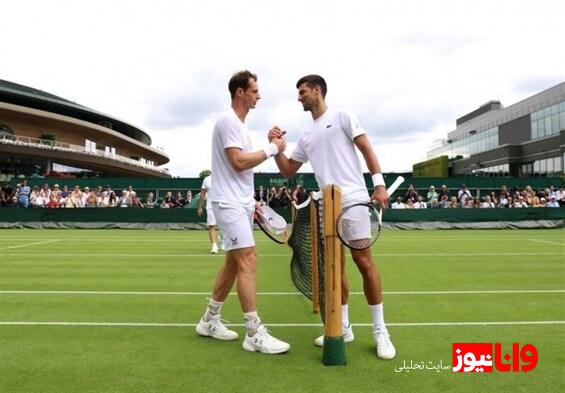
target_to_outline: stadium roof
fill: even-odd
[[[73,102],[49,93],[26,86],[0,79],[0,101],[36,109],[43,110],[75,118],[106,127],[136,140],[150,146],[151,144],[151,139],[149,135],[140,129],[127,123]]]

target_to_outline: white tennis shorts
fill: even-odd
[[[364,239],[371,239],[371,230],[370,213],[368,208],[364,206],[357,206],[351,208],[345,212],[342,218],[342,233],[344,240],[349,241]]]
[[[216,218],[212,207],[207,207],[206,210],[207,217],[206,222],[207,226],[216,226]]]
[[[227,251],[250,247],[254,247],[255,243],[253,235],[253,216],[255,209],[255,205],[246,206],[236,205],[219,202],[212,202],[212,206],[217,222],[223,233],[223,240],[226,252]]]

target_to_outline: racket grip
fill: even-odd
[[[398,176],[393,183],[387,190],[387,192],[389,196],[393,194],[398,188],[405,180],[403,176]]]

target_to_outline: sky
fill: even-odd
[[[410,172],[414,163],[425,160],[434,140],[445,138],[455,127],[455,120],[491,100],[500,100],[505,107],[565,81],[565,53],[562,40],[565,2],[559,0],[513,1],[406,0],[388,1],[374,0],[196,1],[23,0],[0,3],[2,26],[0,78],[39,89],[110,115],[140,128],[151,136],[153,147],[162,148],[171,160],[165,166],[174,177],[193,177],[211,166],[211,136],[215,118],[230,107],[227,84],[232,74],[246,68],[258,74],[261,99],[246,119],[257,151],[267,143],[267,131],[275,125],[287,130],[288,148],[289,155],[302,131],[312,119],[297,101],[296,81],[302,76],[313,73],[322,75],[328,83],[327,103],[331,108],[348,110],[357,116],[370,137],[384,172]],[[255,168],[256,172],[278,172],[272,159]],[[308,164],[302,171],[312,171]]]

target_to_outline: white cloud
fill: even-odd
[[[432,140],[455,129],[455,119],[471,111],[490,99],[499,99],[507,106],[565,79],[565,52],[561,50],[563,2],[555,0],[473,1],[356,1],[352,2],[325,0],[272,2],[256,1],[118,1],[100,0],[93,2],[23,0],[2,5],[4,39],[0,43],[3,59],[0,78],[42,89],[111,115],[142,128],[151,135],[155,146],[162,146],[172,159],[167,166],[174,176],[193,176],[210,166],[210,140],[214,116],[229,106],[227,81],[233,72],[246,67],[258,73],[263,100],[247,118],[257,146],[273,123],[288,129],[291,143],[309,117],[296,101],[295,81],[306,73],[320,73],[329,83],[328,104],[352,110],[369,132],[385,171],[409,170],[414,162],[423,160]],[[259,167],[257,171],[277,170],[272,162]]]

